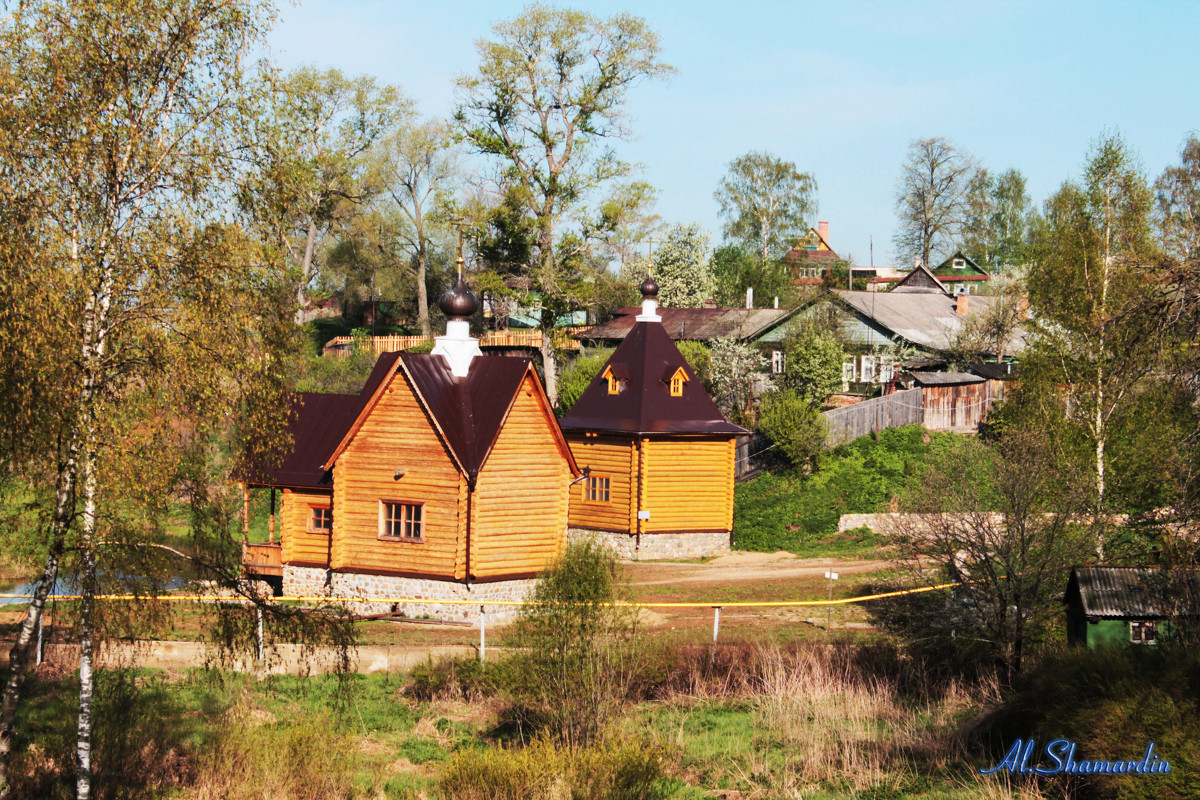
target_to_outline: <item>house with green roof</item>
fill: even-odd
[[[951,294],[978,294],[983,283],[989,280],[992,276],[961,250],[958,250],[930,272],[947,287]]]

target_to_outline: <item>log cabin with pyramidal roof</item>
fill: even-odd
[[[431,354],[384,353],[358,395],[296,394],[292,418],[293,447],[277,468],[249,483],[282,490],[279,562],[284,595],[420,600],[424,603],[357,605],[358,613],[400,611],[412,616],[465,617],[480,612],[477,603],[525,598],[534,580],[565,548],[569,485],[580,474],[531,361],[525,358],[482,355],[466,321],[478,306],[459,274],[458,282],[438,301],[449,322]],[[511,614],[514,607],[494,606],[487,613]],[[247,558],[247,573],[265,573],[250,563],[265,559]],[[472,605],[439,605],[438,600],[472,601]]]
[[[750,431],[726,421],[668,334],[657,311],[657,284],[650,277],[642,284],[643,304],[635,325],[560,424],[585,478],[571,490],[569,516],[571,539],[591,539],[613,547],[621,557],[633,559],[690,558],[729,553],[733,511],[736,439]]]

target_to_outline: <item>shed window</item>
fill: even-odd
[[[380,525],[379,538],[384,539],[411,541],[422,541],[423,523],[423,504],[418,504],[381,501],[380,506]]]
[[[308,524],[308,532],[313,533],[330,534],[332,526],[332,508],[325,506],[311,506]]]
[[[1131,621],[1130,626],[1131,642],[1141,644],[1152,644],[1156,643],[1156,623],[1152,621]]]
[[[583,492],[583,499],[586,502],[601,503],[610,503],[611,477],[604,475],[598,475],[593,473],[589,475],[582,488]]]

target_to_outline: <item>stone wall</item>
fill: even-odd
[[[519,613],[520,606],[496,605],[498,601],[520,601],[530,597],[535,580],[531,579],[477,583],[468,586],[454,581],[332,572],[324,569],[284,565],[283,594],[287,596],[370,599],[377,598],[383,600],[412,599],[420,602],[399,603],[393,602],[355,603],[350,606],[352,613],[364,615],[399,611],[412,618],[428,617],[447,620],[477,620],[482,606],[489,619],[512,617]],[[468,604],[437,602],[446,600],[464,601]]]
[[[399,611],[410,617],[473,621],[478,619],[481,605],[489,620],[514,616],[519,613],[521,606],[494,604],[500,601],[519,601],[528,599],[535,583],[534,579],[509,580],[465,585],[458,582],[428,579],[346,573],[334,573],[332,577],[332,597],[372,599],[412,599],[420,602],[397,603],[393,602],[355,603],[353,609],[355,614],[378,614]],[[448,600],[467,602],[450,604],[443,602]]]
[[[286,564],[283,567],[283,581],[282,592],[284,596],[293,597],[304,597],[327,596],[329,592],[328,580],[329,570],[324,568],[299,567]]]
[[[627,560],[688,560],[711,556],[730,554],[729,534],[725,532],[643,533],[639,548],[635,536],[631,534],[576,528],[569,528],[568,533],[569,543],[588,541],[612,548],[620,558]]]

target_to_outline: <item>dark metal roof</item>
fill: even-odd
[[[657,310],[667,334],[672,340],[685,340],[708,341],[719,338],[732,337],[742,341],[755,339],[788,319],[794,313],[794,309],[695,308],[661,308]],[[618,341],[623,340],[636,326],[635,316],[642,310],[633,308],[622,308],[614,311],[614,319],[576,334],[579,339]]]
[[[1065,599],[1069,604],[1076,595],[1082,604],[1083,613],[1088,617],[1109,618],[1160,618],[1165,616],[1167,604],[1163,601],[1166,576],[1161,570],[1153,568],[1118,567],[1074,567],[1071,572]]]
[[[472,361],[467,377],[455,377],[441,355],[402,353],[401,357],[407,374],[411,377],[417,391],[443,433],[447,444],[471,479],[477,476],[498,434],[523,378],[530,369],[531,362],[528,358],[506,357],[477,357]]]
[[[354,395],[299,393],[292,395],[291,432],[293,447],[276,470],[251,472],[259,476],[249,483],[294,488],[332,489],[332,472],[324,467],[402,358],[406,374],[443,435],[446,446],[473,480],[483,465],[526,373],[532,369],[528,358],[484,356],[474,358],[468,376],[455,378],[441,355],[390,352],[381,355],[360,394]]]
[[[561,428],[570,431],[606,431],[649,434],[672,433],[742,435],[750,432],[725,419],[668,334],[661,322],[643,322],[636,324],[607,362],[619,377],[623,368],[628,376],[621,391],[610,396],[603,369],[561,421]],[[670,397],[669,376],[682,367],[688,377],[681,397]]]
[[[975,374],[955,372],[929,372],[915,371],[910,373],[914,382],[918,385],[927,386],[965,385],[983,383],[986,379]]]
[[[917,293],[853,291],[833,289],[833,294],[862,317],[875,323],[896,336],[927,350],[946,350],[952,345],[966,318],[958,315],[958,299],[939,293]],[[997,302],[1004,302],[998,296],[968,295],[966,300],[968,315],[983,315],[988,313]],[[1025,330],[1019,326],[1009,337],[1007,352],[1020,353],[1025,347]]]
[[[970,372],[991,380],[1017,380],[1019,365],[1011,363],[975,363],[965,365]]]

